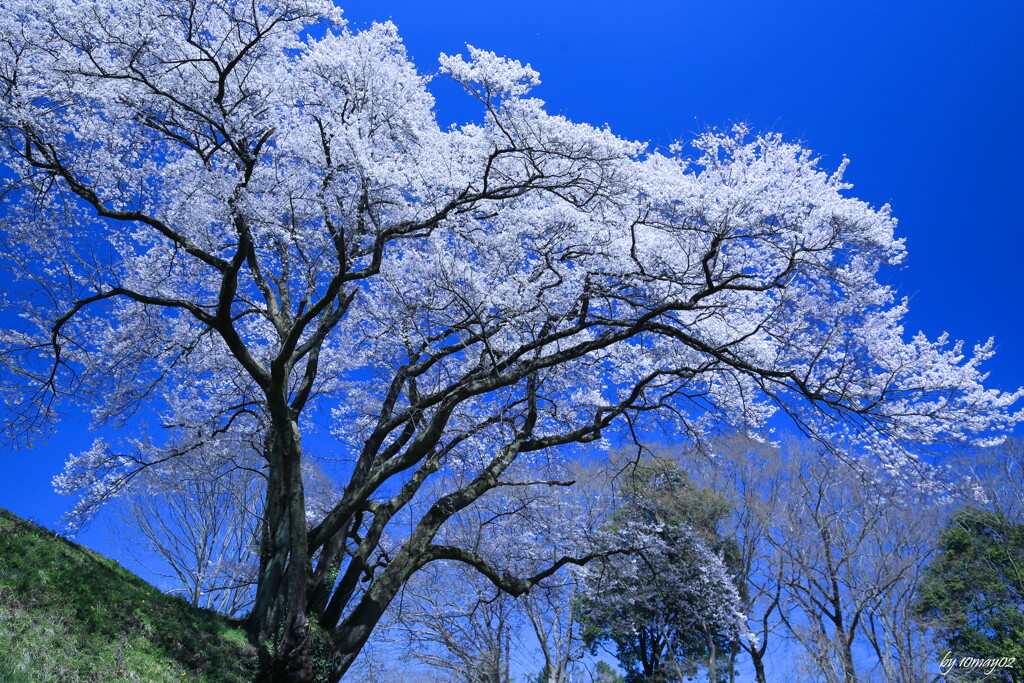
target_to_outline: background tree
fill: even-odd
[[[585,649],[573,601],[579,589],[580,575],[570,567],[534,586],[528,594],[513,600],[474,570],[460,564],[440,563],[426,569],[407,584],[390,616],[392,639],[406,643],[404,649],[411,658],[465,680],[495,681],[508,679],[510,669],[523,667],[529,659],[530,630],[537,643],[545,683],[567,683]],[[596,548],[597,529],[609,513],[611,485],[607,475],[595,465],[570,464],[514,468],[508,481],[450,520],[439,532],[439,540],[473,550],[502,572],[534,572],[566,554],[582,555]],[[606,552],[617,548],[606,544]]]
[[[931,491],[911,491],[890,494],[894,500],[877,524],[871,524],[868,545],[858,561],[866,575],[879,582],[882,589],[863,619],[862,634],[875,655],[874,666],[867,671],[870,676],[891,683],[931,683],[934,679],[934,663],[941,658],[914,610],[914,604],[925,569],[934,552],[934,545],[942,521],[948,513],[948,505]]]
[[[588,640],[594,644],[611,643],[628,682],[651,681],[684,681],[703,668],[714,682],[728,677],[729,649],[739,622],[739,599],[732,576],[723,559],[726,543],[720,536],[719,525],[729,512],[724,499],[690,484],[684,473],[671,463],[645,462],[630,472],[621,491],[623,500],[608,531],[631,538],[638,548],[635,553],[602,559],[588,569],[588,584],[580,600],[580,617]]]
[[[583,589],[581,571],[569,570],[561,573],[557,581],[549,582],[543,588],[535,588],[520,599],[520,605],[537,639],[544,660],[543,683],[570,683],[577,664],[587,651],[578,615],[579,599]]]
[[[961,497],[975,506],[1000,514],[1008,521],[1014,523],[1024,523],[1024,440],[1010,437],[997,446],[963,453],[948,465],[963,491]]]
[[[512,654],[521,650],[522,615],[517,608],[515,599],[502,592],[478,573],[463,565],[448,565],[439,563],[408,584],[399,599],[395,616],[397,625],[392,629],[409,659],[441,672],[444,680],[463,683],[511,683]]]
[[[978,366],[992,351],[984,345],[969,359],[948,340],[903,339],[903,307],[875,275],[905,254],[888,212],[844,195],[842,172],[824,173],[810,153],[775,136],[708,133],[687,146],[651,152],[610,132],[550,115],[529,92],[539,75],[527,66],[480,50],[441,58],[442,70],[480,103],[480,121],[443,131],[433,117],[433,99],[390,24],[346,32],[337,7],[326,1],[13,0],[0,6],[0,193],[4,198],[2,258],[19,279],[3,304],[16,323],[0,337],[6,433],[13,444],[52,428],[62,408],[74,404],[129,436],[73,456],[59,485],[81,496],[76,513],[86,517],[136,477],[205,444],[257,434],[267,480],[256,594],[248,625],[261,650],[267,679],[309,681],[315,652],[334,680],[347,670],[409,578],[433,561],[468,563],[505,591],[518,596],[579,557],[560,557],[533,575],[505,575],[468,549],[434,542],[444,522],[494,488],[518,457],[547,454],[624,429],[665,427],[697,439],[716,423],[760,426],[781,405],[810,433],[866,443],[895,470],[913,464],[916,445],[969,440],[1013,424],[1008,409],[1018,395],[985,391]],[[326,417],[343,453],[342,492],[321,522],[310,525],[302,474],[304,437],[325,435],[314,415]],[[469,473],[462,487],[429,501],[402,534],[384,534],[432,474],[451,468]],[[404,539],[394,553],[381,554],[385,537]]]
[[[598,661],[596,665],[592,683],[624,683],[623,677],[619,674],[609,665],[603,661]]]
[[[615,461],[595,460],[569,462],[557,472],[563,483],[571,482],[572,486],[552,486],[528,493],[522,488],[517,489],[520,501],[527,500],[531,503],[522,521],[522,527],[529,529],[527,537],[536,544],[533,560],[517,559],[515,565],[549,563],[563,553],[575,554],[602,549],[609,553],[632,552],[636,547],[631,539],[609,539],[602,530],[616,510],[615,483],[621,468]],[[580,598],[585,590],[585,569],[578,567],[569,567],[520,598],[519,604],[537,640],[544,665],[545,683],[563,683],[584,679],[587,675],[583,661],[587,648],[580,619]],[[520,535],[513,542],[521,545],[525,539]],[[540,474],[534,474],[534,480],[544,479]]]
[[[243,616],[251,607],[256,584],[260,552],[259,542],[266,483],[260,456],[250,443],[219,443],[202,446],[170,461],[166,466],[147,469],[133,480],[115,504],[118,543],[150,573],[163,579],[165,589],[183,595],[194,605],[214,609],[228,616]],[[309,522],[314,523],[323,518],[337,495],[337,486],[315,461],[307,460],[302,467]]]
[[[847,677],[905,683],[932,680],[930,669],[936,658],[925,628],[917,622],[912,607],[917,586],[946,513],[951,490],[937,471],[925,471],[916,477],[894,476],[830,451],[822,445],[790,438],[775,443],[745,434],[731,434],[714,441],[707,450],[665,447],[661,453],[682,463],[696,483],[720,492],[733,504],[729,528],[735,531],[738,552],[737,579],[748,626],[757,638],[734,643],[748,654],[757,680],[766,681],[765,658],[769,643],[783,643],[780,652],[791,658],[795,647],[807,654],[806,673],[811,680],[843,680]]]
[[[943,647],[959,660],[964,657],[985,659],[1017,658],[1014,666],[996,668],[992,680],[1024,681],[1024,525],[1008,521],[1001,513],[966,507],[958,511],[940,537],[938,553],[926,570],[916,605],[918,611],[936,630]],[[950,677],[979,675],[977,670],[953,669]]]
[[[786,608],[781,602],[781,585],[778,574],[780,564],[777,550],[772,543],[785,497],[788,470],[777,446],[746,434],[724,434],[705,448],[667,447],[654,450],[658,458],[678,461],[695,485],[714,491],[729,502],[729,517],[721,523],[736,546],[736,559],[730,568],[734,571],[746,625],[754,637],[745,637],[737,632],[730,651],[730,668],[735,670],[740,650],[748,656],[754,669],[755,681],[767,683],[765,664],[769,644],[781,626],[780,611]]]
[[[253,456],[238,459],[234,453],[212,453],[210,449],[200,449],[174,461],[169,467],[150,470],[136,480],[117,505],[119,539],[147,570],[167,581],[163,589],[182,594],[194,605],[214,609],[229,616],[243,616],[251,606],[257,575],[259,552],[258,543],[264,488],[260,462]]]
[[[924,631],[916,625],[907,607],[944,510],[934,502],[935,490],[910,486],[905,478],[894,479],[862,463],[842,458],[821,445],[793,439],[782,443],[786,456],[786,477],[779,511],[770,538],[778,557],[782,620],[788,634],[806,651],[811,671],[822,680],[850,683],[870,674],[888,681],[926,681],[933,653],[924,644]],[[927,487],[927,477],[917,481],[918,487]],[[875,657],[866,656],[867,647],[874,651]]]

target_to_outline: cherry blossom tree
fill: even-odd
[[[5,435],[20,444],[54,428],[63,408],[82,407],[125,436],[72,457],[57,486],[80,497],[75,513],[83,520],[143,472],[218,440],[255,439],[266,475],[257,588],[248,626],[263,649],[267,679],[310,681],[314,651],[335,679],[348,669],[406,580],[438,559],[465,563],[514,596],[583,556],[564,556],[526,577],[497,571],[475,552],[434,541],[445,522],[500,482],[517,458],[556,457],[572,445],[660,425],[695,440],[717,424],[762,425],[781,406],[808,432],[869,446],[894,472],[913,463],[917,445],[990,438],[1013,423],[1010,406],[1019,396],[983,389],[979,364],[992,353],[988,344],[966,358],[959,344],[903,334],[904,304],[875,276],[904,257],[890,214],[849,196],[842,170],[823,171],[812,153],[775,136],[710,133],[661,151],[549,113],[529,92],[540,80],[529,66],[470,47],[467,57],[441,55],[441,71],[481,105],[477,123],[440,129],[425,75],[414,69],[392,24],[348,31],[338,8],[324,0],[168,0],[7,0],[0,8],[0,146],[3,261],[14,277],[3,305],[11,322],[0,338]],[[310,523],[302,481],[303,437],[330,431],[346,465],[342,491],[324,518]],[[382,554],[381,539],[435,471],[466,472],[462,487],[423,503],[396,550]]]

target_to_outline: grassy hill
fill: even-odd
[[[230,627],[226,620],[214,612],[194,608],[185,601],[163,593],[114,562],[0,508],[0,681],[7,683],[33,683],[50,681],[62,683],[139,681],[150,682],[187,681],[205,683],[239,683],[249,680],[255,664],[255,652],[241,631]]]

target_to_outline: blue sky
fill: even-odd
[[[923,330],[932,338],[944,331],[971,344],[995,335],[999,351],[989,365],[991,386],[1010,391],[1024,383],[1024,294],[1017,275],[1024,245],[1024,218],[1018,208],[1024,183],[1024,3],[1004,2],[778,1],[720,0],[634,1],[630,3],[522,0],[515,5],[448,0],[444,3],[360,0],[342,4],[354,28],[390,18],[397,23],[413,58],[423,71],[436,72],[438,52],[465,52],[465,42],[533,64],[544,82],[535,92],[556,112],[578,121],[609,125],[617,134],[663,146],[709,127],[746,122],[755,130],[772,130],[802,141],[834,168],[846,154],[852,161],[846,178],[856,186],[851,193],[875,205],[891,202],[910,252],[906,266],[890,275],[893,284],[912,299],[907,333]],[[92,438],[81,421],[72,421],[54,438],[34,450],[0,457],[0,506],[53,527],[71,501],[53,495],[49,482],[70,452],[87,446]],[[449,83],[435,83],[443,123],[473,119],[476,108]],[[93,530],[83,540],[102,546],[101,531]]]

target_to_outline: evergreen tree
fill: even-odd
[[[974,667],[965,658],[976,660],[996,660],[1009,665],[995,667],[992,680],[1024,682],[1024,524],[1010,523],[1003,514],[967,507],[957,513],[939,540],[939,554],[927,569],[920,591],[917,607],[919,614],[932,621],[948,655],[945,660],[951,665],[952,681],[958,674],[971,676],[969,669],[988,670],[987,666]]]
[[[610,644],[625,672],[624,683],[647,681],[683,681],[705,669],[714,682],[728,677],[730,645],[734,637],[739,598],[726,562],[733,546],[720,536],[718,525],[729,513],[729,505],[716,493],[695,487],[678,466],[656,463],[638,467],[627,477],[622,491],[624,500],[609,531],[634,538],[638,550],[634,554],[614,556],[602,560],[589,571],[590,580],[580,605],[585,638],[594,646]]]

